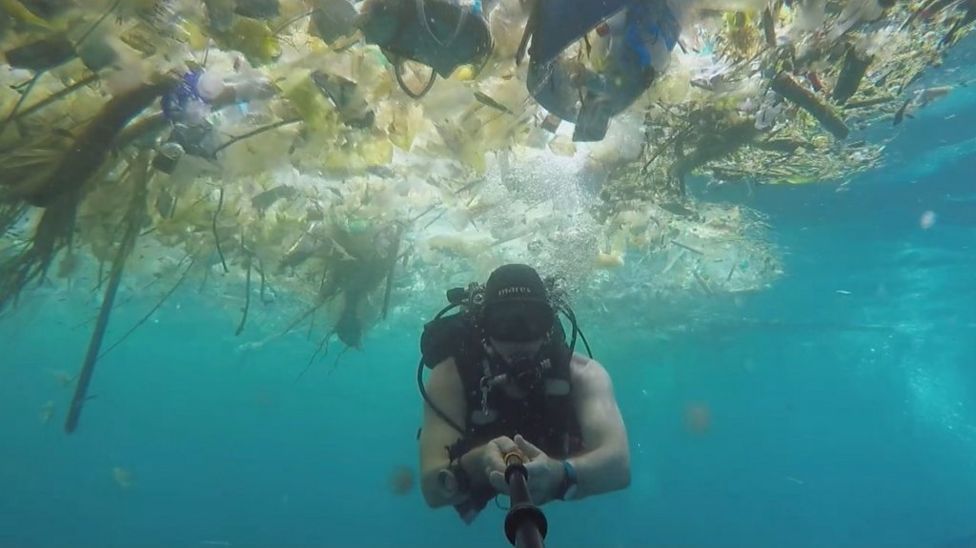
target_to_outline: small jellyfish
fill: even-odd
[[[49,370],[52,377],[59,385],[64,387],[69,386],[73,383],[74,379],[71,374],[62,370]]]
[[[122,489],[130,489],[133,485],[133,474],[128,470],[119,466],[113,467],[112,472],[113,478],[116,484]]]
[[[389,479],[389,486],[392,493],[401,496],[408,494],[412,489],[414,485],[414,471],[409,467],[401,465],[395,467],[391,473]]]
[[[711,411],[708,405],[700,402],[686,404],[684,415],[684,423],[687,431],[694,434],[701,435],[707,434],[711,427]]]

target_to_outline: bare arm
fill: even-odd
[[[574,403],[579,419],[583,441],[583,452],[568,459],[577,471],[578,481],[575,499],[625,488],[630,484],[630,462],[629,445],[625,427],[613,392],[612,381],[603,366],[595,361],[575,356],[572,365],[572,378],[574,393]]]
[[[467,493],[449,494],[439,482],[438,475],[450,465],[447,447],[452,445],[461,437],[460,433],[432,409],[425,400],[424,404],[423,425],[420,438],[420,486],[426,502],[431,508],[459,504],[467,498]],[[429,377],[426,389],[429,397],[440,410],[457,425],[464,428],[467,408],[462,385],[456,364],[451,357],[434,367]],[[488,446],[494,441],[473,449],[460,458],[460,463],[470,478],[472,485],[477,486],[488,482],[486,468],[490,464],[489,459],[498,460],[498,451],[489,451]],[[496,468],[502,463],[495,463]]]

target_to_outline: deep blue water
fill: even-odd
[[[632,445],[633,485],[626,491],[576,502],[548,505],[550,546],[941,546],[976,533],[976,183],[973,144],[976,108],[959,100],[931,113],[888,148],[890,166],[844,185],[823,185],[695,190],[700,199],[742,202],[769,215],[776,244],[784,250],[785,275],[766,292],[708,303],[714,319],[668,337],[656,337],[638,322],[627,331],[584,322],[596,354],[612,374]],[[90,333],[73,326],[90,315],[94,300],[40,296],[0,322],[0,547],[193,547],[212,540],[236,546],[504,546],[501,509],[490,508],[471,526],[463,526],[450,510],[429,511],[416,489],[404,496],[392,494],[387,481],[395,466],[416,467],[420,400],[414,380],[420,317],[402,329],[372,332],[363,352],[350,352],[332,372],[330,359],[295,383],[313,347],[300,335],[241,355],[230,320],[214,317],[206,299],[190,288],[176,295],[150,322],[99,364],[79,432],[67,437],[60,428],[72,389],[59,384],[52,371],[76,372]],[[148,300],[119,309],[112,326],[130,326],[152,302]],[[711,422],[697,431],[686,426],[689,406],[706,410]],[[124,490],[112,477],[115,466],[130,471],[132,486]],[[918,223],[925,210],[936,213],[936,223],[926,231]],[[53,400],[54,418],[42,425],[39,410]]]

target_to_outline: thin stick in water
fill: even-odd
[[[18,100],[9,114],[0,125],[0,134],[2,134],[9,122],[14,119],[19,109],[23,104],[32,89],[36,83],[43,74],[43,71],[39,71],[30,81]]]
[[[271,35],[275,36],[279,35],[282,31],[291,25],[308,17],[312,15],[318,11],[318,8],[316,8],[304,13],[298,15],[286,21],[273,31]]]
[[[672,239],[671,243],[679,247],[692,252],[699,255],[704,255],[704,252],[692,247],[685,244],[681,243],[676,240]]]
[[[311,340],[312,334],[314,328],[315,322],[315,315],[313,314],[310,318],[306,338],[306,340]]]
[[[248,257],[246,263],[247,270],[246,274],[245,295],[245,302],[243,310],[243,314],[239,325],[235,333],[238,337],[243,331],[245,327],[249,310],[251,287],[251,276],[252,268],[250,255]]]
[[[223,269],[225,273],[229,273],[229,271],[220,244],[220,239],[217,230],[217,225],[218,217],[222,209],[224,196],[224,191],[223,187],[220,187],[218,205],[212,219],[212,230],[215,240],[216,250],[220,258]]]
[[[104,260],[99,260],[99,267],[97,277],[97,283],[94,289],[93,287],[93,292],[96,292],[100,290],[104,281]]]
[[[334,332],[333,330],[324,336],[306,366],[296,378],[295,382],[297,383],[306,373],[314,363],[318,355],[325,349],[325,353],[323,357],[328,354],[328,344]]]
[[[328,372],[327,376],[331,376],[332,373],[337,369],[339,361],[342,357],[351,347],[345,346],[336,357],[333,364],[332,368]]]
[[[98,317],[79,376],[64,427],[67,434],[71,434],[76,430],[84,404],[88,399],[87,393],[107,327],[113,305],[124,271],[126,261],[133,250],[143,223],[145,212],[149,174],[148,156],[144,154],[135,161],[140,163],[140,173],[134,182],[133,194],[127,214],[127,228],[112,264],[112,268]]]
[[[228,147],[238,142],[257,135],[261,133],[299,122],[302,120],[299,118],[290,118],[273,123],[256,129],[236,137],[234,137],[216,148],[213,153],[214,156]]]
[[[96,20],[96,22],[89,28],[86,31],[79,39],[75,45],[77,47],[81,45],[96,29],[120,4],[122,0],[116,0],[112,6]]]
[[[693,276],[698,283],[706,294],[710,296],[714,295],[712,290],[706,281],[697,270],[692,270]]]
[[[257,269],[260,276],[260,292],[259,292],[262,303],[267,304],[269,303],[266,299],[266,289],[267,287],[265,274],[264,269],[263,262],[259,256],[258,261],[258,265]]]
[[[392,291],[393,279],[398,256],[400,244],[405,227],[401,225],[397,230],[394,242],[391,245],[392,248],[389,255],[390,266],[387,275],[382,312],[382,318],[386,320]]]

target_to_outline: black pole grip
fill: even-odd
[[[506,515],[505,524],[505,530],[506,536],[510,543],[517,548],[542,548],[548,527],[546,518],[542,511],[532,503],[528,490],[527,481],[527,471],[521,463],[513,463],[506,468],[505,477],[509,486],[511,501],[511,507]]]

